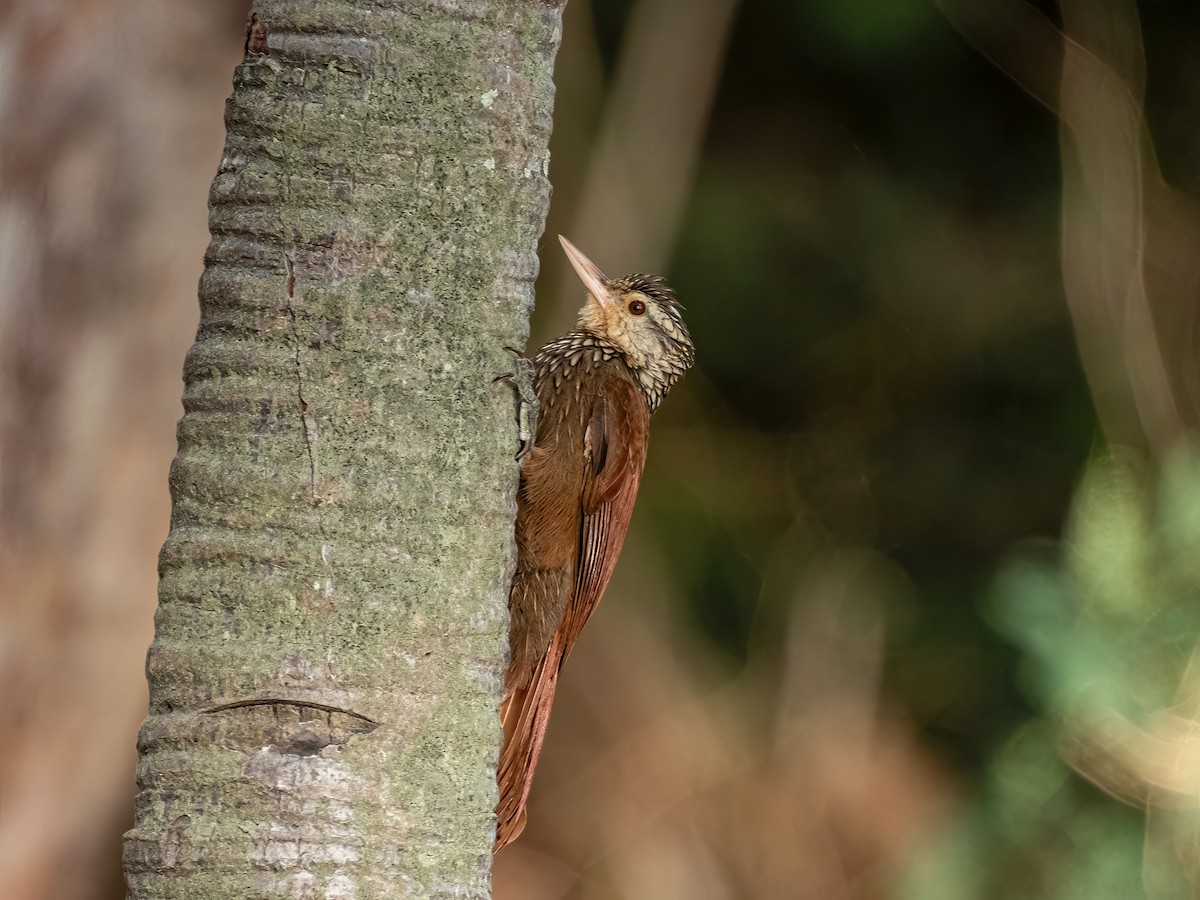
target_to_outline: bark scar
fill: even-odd
[[[245,48],[245,55],[266,55],[268,51],[268,36],[266,28],[255,14],[251,14],[247,26]]]
[[[307,417],[307,403],[304,397],[303,380],[303,371],[297,313],[294,305],[296,281],[294,259],[291,255],[285,253],[284,258],[287,273],[286,286],[287,309],[290,317],[292,334],[295,351],[295,368],[298,404],[304,440],[309,463],[310,483],[310,491],[313,504],[317,504],[316,473],[315,455],[313,447],[312,430]]]
[[[308,701],[294,700],[279,698],[256,698],[228,702],[203,709],[204,714],[212,714],[233,709],[263,706],[288,706],[344,715],[351,717],[371,726],[378,727],[381,723],[367,716],[340,707]]]
[[[382,724],[361,714],[335,706],[308,701],[273,698],[254,698],[224,703],[200,710],[204,714],[233,713],[222,717],[214,740],[222,746],[251,755],[257,754],[265,748],[272,748],[277,753],[292,756],[307,757],[319,754],[327,748],[342,748],[355,739],[370,734]]]

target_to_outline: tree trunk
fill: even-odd
[[[228,143],[211,195],[211,241],[200,291],[203,318],[185,366],[185,411],[172,473],[172,529],[162,552],[156,636],[149,655],[150,714],[141,732],[137,821],[125,844],[130,897],[486,897],[489,893],[500,682],[506,645],[506,598],[512,563],[516,435],[512,391],[491,379],[513,365],[503,348],[524,343],[546,206],[553,59],[560,33],[561,2],[494,0],[353,3],[348,0],[260,1],[227,111]]]

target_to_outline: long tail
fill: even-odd
[[[494,849],[494,853],[519,836],[526,823],[526,804],[534,773],[541,751],[550,714],[562,659],[560,633],[555,635],[527,685],[507,692],[501,703],[501,714],[504,736],[498,771],[499,800],[496,811],[498,821]]]

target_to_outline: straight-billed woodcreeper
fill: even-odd
[[[504,740],[499,764],[496,851],[514,839],[524,827],[526,802],[545,733],[560,670],[609,581],[626,534],[646,456],[650,415],[694,361],[694,348],[675,297],[661,277],[638,274],[610,280],[574,245],[560,237],[569,260],[588,290],[575,330],[545,345],[532,360],[533,386],[540,410],[532,447],[522,458],[516,525],[517,566],[510,594],[510,656],[501,708]]]

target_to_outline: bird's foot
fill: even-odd
[[[515,458],[521,461],[533,447],[538,418],[539,406],[533,383],[534,368],[531,360],[520,350],[507,346],[503,348],[513,354],[517,361],[516,371],[501,374],[494,378],[492,382],[506,381],[513,387],[517,398],[517,413],[519,448]]]

